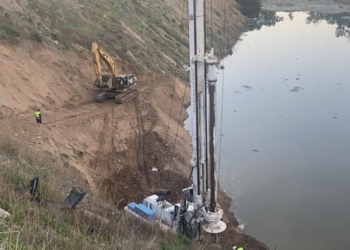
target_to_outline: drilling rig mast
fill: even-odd
[[[173,204],[166,201],[164,196],[153,195],[144,199],[141,204],[130,203],[123,209],[128,213],[140,218],[151,223],[158,222],[162,228],[169,229],[173,231],[179,230],[187,236],[191,238],[195,238],[199,239],[201,234],[201,228],[206,232],[217,235],[226,229],[226,224],[222,221],[223,211],[217,203],[217,188],[218,170],[216,158],[216,143],[217,139],[216,126],[216,85],[217,79],[215,75],[215,68],[218,61],[214,54],[214,50],[212,47],[209,54],[206,53],[205,32],[205,0],[188,0],[189,22],[189,48],[191,99],[191,104],[192,110],[190,116],[192,119],[192,159],[191,163],[193,170],[193,182],[192,186],[182,190],[182,198],[181,203]]]
[[[192,114],[192,145],[193,149],[192,156],[193,178],[193,195],[194,208],[203,219],[203,230],[210,233],[220,233],[226,229],[226,224],[221,221],[223,211],[217,203],[217,181],[218,171],[216,159],[216,85],[217,79],[215,75],[215,65],[219,62],[214,55],[214,49],[211,47],[210,54],[206,54],[205,29],[205,0],[189,0],[189,33],[190,65],[191,98]]]

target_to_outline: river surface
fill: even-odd
[[[244,232],[267,244],[271,249],[286,250],[300,249],[305,250],[350,249],[350,30],[350,20],[336,15],[325,15],[317,13],[292,12],[263,12],[256,25],[252,25],[235,46],[232,54],[223,60],[225,70],[218,70],[218,93],[219,117],[221,112],[221,101],[224,107],[222,120],[221,143],[220,185],[233,200],[232,210],[240,220]],[[224,93],[222,99],[222,86],[224,86]]]

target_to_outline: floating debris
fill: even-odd
[[[301,89],[301,87],[294,87],[294,88],[289,91],[291,92],[299,92]]]
[[[242,224],[240,224],[237,228],[242,231],[243,230],[244,230],[246,223]]]
[[[295,79],[295,80],[299,80],[299,77]]]
[[[259,150],[255,149],[251,150],[254,152],[261,152]]]
[[[338,118],[335,116],[333,117],[332,118],[336,119],[334,118]]]
[[[241,86],[247,90],[247,91],[252,90],[252,86],[245,85]]]

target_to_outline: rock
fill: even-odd
[[[6,211],[0,208],[0,218],[6,218],[11,216],[10,213],[9,213]]]
[[[155,172],[158,171],[158,168],[153,167],[151,171]]]

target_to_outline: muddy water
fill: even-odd
[[[258,26],[254,26],[242,36],[242,40],[235,46],[233,54],[224,60],[224,106],[220,178],[220,183],[228,195],[234,198],[233,210],[245,226],[243,231],[266,243],[272,250],[276,247],[283,250],[302,249],[350,249],[350,72],[350,40],[349,21],[336,15],[322,15],[315,13],[271,13],[265,13]],[[219,71],[219,87],[222,81],[223,71]],[[221,102],[221,87],[218,94],[218,102]]]
[[[301,249],[305,250],[350,249],[350,81],[350,21],[337,15],[323,15],[315,13],[304,13],[264,12],[258,25],[254,25],[242,36],[242,40],[234,47],[234,53],[223,61],[226,70],[218,70],[218,104],[221,104],[222,82],[224,82],[224,91],[223,100],[224,108],[221,151],[220,184],[227,194],[235,199],[232,209],[241,221],[243,231],[267,244],[271,249],[288,250]]]

